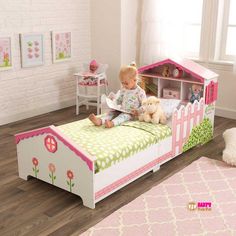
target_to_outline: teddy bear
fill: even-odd
[[[232,129],[228,129],[223,133],[223,137],[225,142],[225,146],[226,146],[224,150],[223,151],[223,155],[222,159],[228,164],[233,165],[231,166],[236,166],[236,132],[236,128],[230,128]]]
[[[163,68],[162,75],[164,77],[169,77],[170,75],[170,71],[169,66],[165,65]]]
[[[164,112],[160,104],[160,99],[154,96],[151,96],[146,99],[142,101],[142,107],[143,111],[140,115],[139,113],[139,121],[152,122],[150,123],[156,124],[160,123],[162,124],[166,124],[166,120],[167,120]]]
[[[195,84],[194,83],[190,89],[189,99],[191,103],[194,103],[195,100],[199,101],[201,97],[202,91],[203,90],[201,85]]]

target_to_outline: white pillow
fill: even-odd
[[[177,99],[166,99],[160,98],[160,103],[166,115],[167,119],[169,119],[172,115],[173,112],[175,108],[178,108],[179,104],[180,106],[181,100]]]

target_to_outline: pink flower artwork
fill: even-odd
[[[32,162],[34,166],[32,169],[33,169],[35,177],[37,178],[37,176],[39,172],[39,167],[38,169],[39,162],[37,158],[35,157],[33,157],[32,160]]]
[[[12,66],[11,57],[11,41],[10,37],[0,37],[0,69],[8,67],[11,67]]]
[[[51,180],[51,182],[54,186],[54,182],[56,179],[56,175],[54,175],[54,174],[56,170],[56,168],[54,164],[52,163],[51,162],[48,166],[49,170],[50,171],[49,176]]]
[[[72,171],[70,170],[67,171],[67,176],[69,180],[67,180],[67,184],[69,187],[70,192],[72,192],[72,188],[73,188],[75,184],[73,183],[72,182],[73,177],[74,179],[74,175]]]

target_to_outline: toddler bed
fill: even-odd
[[[216,82],[216,77],[203,81],[204,92],[200,102],[196,101],[192,104],[188,103],[173,111],[172,116],[169,121],[171,125],[157,125],[136,121],[127,122],[120,126],[110,129],[106,129],[102,127],[96,127],[87,119],[70,123],[56,127],[52,126],[42,128],[18,134],[16,136],[19,176],[27,181],[28,176],[32,176],[71,192],[80,196],[84,205],[91,208],[95,208],[95,204],[104,198],[148,172],[158,170],[162,164],[194,146],[205,143],[211,139],[213,132],[214,110],[215,101],[205,104],[209,100],[207,87],[212,81]],[[172,65],[174,61],[165,61],[165,63],[161,62],[154,64],[151,68],[164,65],[167,63]]]

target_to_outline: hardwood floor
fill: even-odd
[[[158,172],[154,173],[150,172],[97,204],[94,210],[89,209],[83,206],[81,199],[77,196],[36,179],[33,178],[28,181],[24,181],[18,177],[16,152],[16,148],[14,140],[14,134],[24,131],[54,124],[59,125],[81,119],[87,117],[88,113],[85,109],[81,109],[81,115],[76,116],[74,107],[67,108],[0,127],[0,235],[28,235],[32,236],[39,235],[54,235],[58,236],[77,235],[89,228],[110,214],[117,209],[131,201],[140,195],[186,166],[201,156],[205,156],[215,159],[221,159],[222,152],[224,145],[222,134],[224,130],[236,126],[236,120],[232,120],[216,116],[215,125],[214,139],[206,145],[200,147],[196,147],[163,165]],[[92,108],[89,112],[96,112]]]

